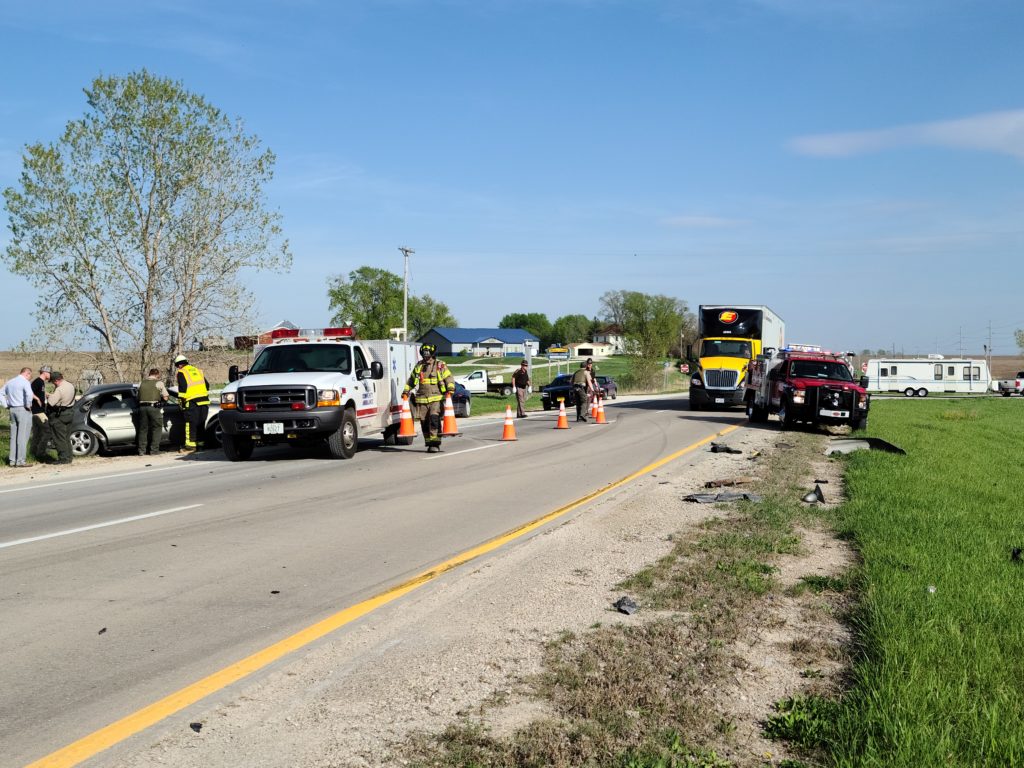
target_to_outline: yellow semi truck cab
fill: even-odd
[[[781,318],[765,305],[701,305],[698,309],[698,338],[696,349],[692,348],[688,356],[696,361],[690,384],[690,410],[743,405],[748,363],[769,348],[778,349],[784,345],[784,324]]]

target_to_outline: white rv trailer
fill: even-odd
[[[924,397],[931,393],[985,393],[989,388],[991,379],[986,360],[956,358],[948,360],[940,355],[927,358],[907,359],[871,359],[867,363],[868,390],[880,392],[899,392],[908,397]]]

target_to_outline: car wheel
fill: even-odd
[[[234,462],[248,460],[252,455],[254,448],[254,443],[251,439],[243,437],[228,435],[223,435],[222,440],[222,446],[227,459]]]
[[[219,419],[215,419],[207,425],[204,440],[204,447],[207,449],[215,449],[221,446],[223,439],[223,430],[220,424]]]
[[[343,413],[341,425],[337,431],[331,434],[327,441],[331,457],[337,459],[350,459],[356,455],[358,436],[358,425],[353,408],[346,408]]]
[[[612,400],[613,400],[617,399],[617,390],[613,390],[610,396]]]
[[[915,393],[915,390],[911,387],[909,387],[904,390],[904,395],[907,397],[913,397]]]
[[[915,391],[917,392],[916,393],[917,397],[927,397],[929,391],[925,388],[920,388]]]
[[[468,418],[471,414],[471,401],[467,400],[462,407],[463,412],[462,416]]]
[[[76,457],[81,457],[94,455],[99,451],[100,444],[98,437],[92,432],[88,430],[73,430],[70,435],[70,439],[72,455]]]
[[[542,403],[543,410],[548,411],[552,409],[552,405],[550,401],[544,400]]]

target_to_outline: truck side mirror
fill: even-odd
[[[859,381],[859,385],[863,388],[867,389],[870,381],[869,377],[865,375],[860,377]]]
[[[239,379],[239,369],[238,365],[230,365],[228,373],[229,382],[233,382]]]

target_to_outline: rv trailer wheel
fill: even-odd
[[[907,397],[912,397],[915,395],[915,391],[912,387],[908,387],[908,388],[904,390],[904,395]]]
[[[916,396],[922,398],[927,397],[929,391],[925,388],[920,388],[916,390]]]

